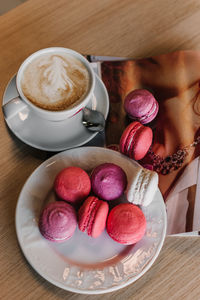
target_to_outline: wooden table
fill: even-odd
[[[17,70],[22,61],[30,54],[38,49],[53,46],[60,46],[74,49],[85,54],[142,57],[168,52],[180,49],[200,49],[200,2],[196,0],[185,1],[179,0],[140,0],[136,1],[128,0],[123,1],[113,0],[77,0],[73,1],[63,0],[30,0],[0,17],[0,87],[1,99],[7,83],[11,77]],[[24,183],[32,171],[51,154],[33,149],[19,141],[7,128],[1,111],[0,157],[1,161],[0,188],[0,299],[100,299],[102,295],[90,296],[71,293],[58,288],[49,283],[37,274],[26,261],[18,245],[15,230],[15,209],[19,193]],[[121,290],[104,295],[104,299],[171,299],[200,299],[200,239],[196,237],[167,237],[160,255],[150,270],[136,282]]]

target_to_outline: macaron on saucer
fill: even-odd
[[[137,167],[139,168],[135,168],[131,175],[129,177],[127,188],[125,192],[128,202],[138,205],[143,206],[148,206],[153,200],[155,196],[156,190],[155,186],[156,187],[158,187],[158,174],[155,172],[142,167]]]
[[[94,169],[93,170],[91,176],[91,184],[93,192],[101,199],[109,201],[110,200],[114,200],[120,197],[123,193],[126,188],[127,184],[127,178],[125,173],[123,169],[117,165],[112,163],[105,163],[99,165]]]
[[[158,102],[157,102],[152,93],[147,90],[143,89],[137,89],[132,91],[125,97],[124,104],[124,108],[129,117],[133,120],[138,121],[143,124],[146,124],[151,122],[156,116],[158,112],[159,108]]]
[[[89,176],[82,168],[73,166],[71,166],[61,170],[57,175],[54,182],[54,189],[56,193],[61,199],[73,204],[78,204],[82,202],[89,194],[91,189],[91,182]]]
[[[145,233],[146,227],[146,220],[144,214],[141,209],[137,206],[133,204],[129,203],[122,203],[112,208],[108,216],[106,228],[109,235],[112,239],[119,243],[127,245],[134,244],[140,241],[143,237]]]
[[[121,136],[119,145],[120,147],[120,152],[135,160],[140,160],[145,156],[149,149],[152,143],[153,135],[152,129],[149,127],[145,126],[139,122],[135,121],[134,121],[127,126]]]
[[[55,201],[55,194],[53,190],[53,184],[56,176],[64,167],[76,166],[81,168],[88,172],[95,168],[98,165],[108,162],[116,164],[123,168],[127,176],[128,182],[138,164],[134,161],[116,151],[110,150],[101,147],[83,147],[65,151],[53,156],[41,164],[32,174],[27,180],[19,196],[16,209],[16,231],[19,244],[25,257],[35,271],[39,273],[42,277],[56,286],[68,291],[85,294],[100,294],[115,291],[128,285],[134,282],[142,276],[152,265],[158,256],[163,244],[166,232],[166,211],[163,199],[158,189],[153,200],[148,206],[141,207],[146,219],[146,233],[140,241],[133,245],[120,244],[112,239],[105,229],[98,237],[93,238],[86,233],[82,233],[77,226],[72,237],[61,243],[49,241],[41,235],[38,225],[38,221],[42,210],[49,202]],[[111,204],[115,201],[107,203]]]
[[[42,210],[39,220],[39,228],[41,233],[46,239],[51,241],[54,242],[63,242],[71,238],[73,235],[75,231],[77,224],[77,217],[75,209],[69,204],[63,201],[58,201],[50,203]]]

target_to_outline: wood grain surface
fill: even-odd
[[[169,52],[180,49],[200,49],[200,1],[196,0],[185,1],[181,0],[140,0],[136,1],[128,0],[77,0],[73,1],[65,0],[29,0],[1,17],[0,18],[0,93],[2,99],[5,88],[10,78],[18,69],[23,60],[30,54],[39,49],[51,46],[59,46],[71,48],[85,54],[124,56],[137,58]],[[196,300],[200,299],[200,239],[196,237],[167,237],[160,255],[150,270],[141,278],[133,284],[115,292],[96,296],[81,295],[65,291],[56,287],[49,283],[37,274],[26,261],[18,245],[15,230],[15,209],[19,193],[24,183],[33,170],[52,154],[33,149],[19,141],[7,128],[1,111],[0,116],[0,158],[1,162],[0,183],[0,299],[93,299],[144,299],[153,300],[157,299],[168,300],[181,299]]]

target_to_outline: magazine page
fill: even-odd
[[[159,176],[159,187],[164,199],[166,205],[168,220],[168,225],[167,234],[198,233],[200,229],[200,160],[199,160],[200,148],[200,52],[196,51],[178,51],[176,52],[143,59],[133,59],[101,57],[91,56],[87,58],[91,61],[99,61],[98,65],[98,69],[108,91],[110,102],[110,111],[106,131],[106,146],[114,145],[118,146],[122,133],[129,124],[134,121],[127,114],[124,108],[124,103],[125,99],[130,92],[134,90],[141,89],[151,92],[157,101],[159,109],[155,118],[149,123],[143,125],[150,127],[153,132],[153,142],[148,152],[144,158],[138,162],[145,167],[149,168],[157,172]]]

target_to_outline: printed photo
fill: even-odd
[[[127,115],[124,109],[124,100],[127,94],[136,89],[144,89],[149,91],[153,94],[159,105],[159,110],[155,119],[149,123],[144,125],[151,127],[153,134],[153,142],[147,154],[139,163],[144,166],[151,166],[152,170],[156,171],[159,176],[159,187],[164,199],[166,205],[168,220],[168,225],[167,234],[175,234],[200,230],[200,52],[196,51],[178,51],[173,53],[165,54],[154,57],[142,59],[115,60],[105,61],[101,62],[101,75],[109,93],[110,103],[110,111],[106,131],[106,145],[118,145],[123,131],[132,121]]]

